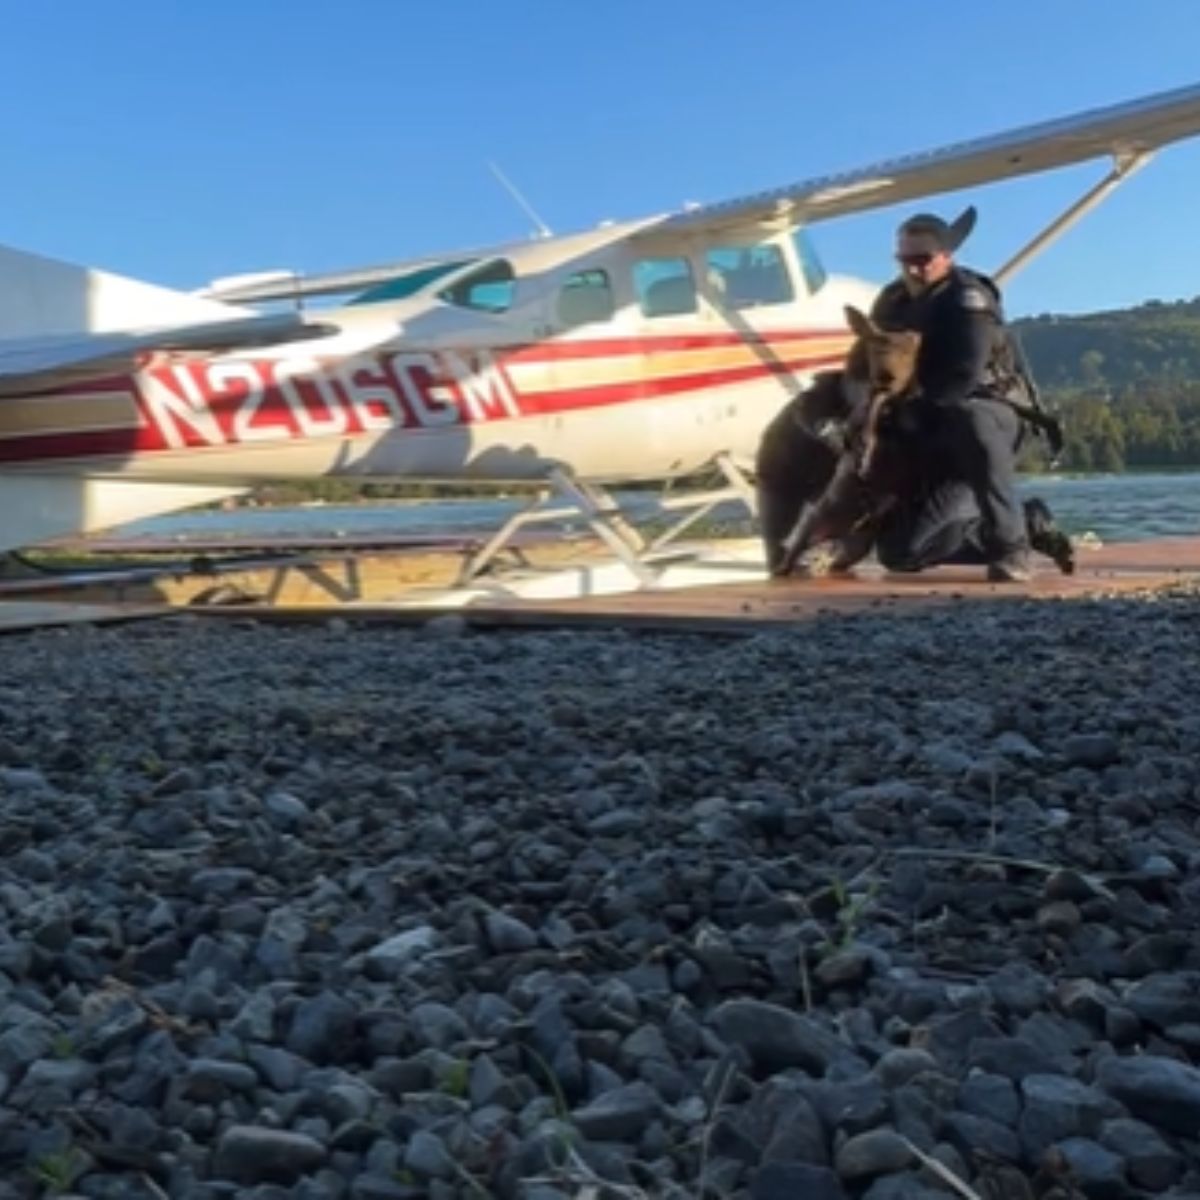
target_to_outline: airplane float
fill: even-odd
[[[665,544],[721,499],[755,500],[748,473],[764,426],[815,371],[840,363],[851,341],[843,309],[869,307],[879,285],[826,272],[809,237],[810,226],[833,218],[1096,159],[1112,159],[1109,173],[994,274],[1003,282],[1166,145],[1200,133],[1200,84],[771,191],[576,233],[311,277],[282,273],[240,276],[188,293],[0,247],[0,552],[234,496],[267,481],[334,476],[401,481],[538,485],[563,503],[518,513],[464,568],[461,584],[471,582],[521,524],[573,515],[589,523],[640,586],[654,585]],[[673,480],[720,470],[723,486],[671,498],[685,513],[663,537],[649,543],[627,520],[607,488],[632,481]],[[313,308],[316,297],[342,297],[338,306]],[[283,313],[254,307],[282,301],[293,306]]]

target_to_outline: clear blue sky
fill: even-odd
[[[822,5],[794,0],[439,0],[53,0],[0,0],[0,241],[176,286],[192,287],[221,274],[264,268],[330,269],[522,237],[530,225],[485,168],[495,158],[557,232],[712,200],[1200,81],[1200,0],[1008,0],[950,5],[854,0]],[[1009,312],[1079,311],[1200,294],[1200,144],[1200,139],[1170,148],[1009,287]],[[941,199],[948,213],[972,199],[982,216],[965,260],[991,268],[1106,170],[1095,164]],[[829,266],[881,281],[889,275],[892,229],[907,207],[820,225],[813,232]]]

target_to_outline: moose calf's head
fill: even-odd
[[[869,395],[869,409],[865,423],[862,452],[858,469],[859,476],[869,482],[881,476],[880,447],[881,437],[897,406],[916,394],[916,369],[922,335],[914,331],[887,331],[880,328],[857,308],[846,306],[845,313],[850,329],[858,337],[857,350],[866,366]]]
[[[859,340],[859,345],[866,364],[871,396],[898,397],[909,391],[914,385],[921,335],[914,331],[887,331],[880,328],[857,308],[848,305],[844,310],[849,327]]]

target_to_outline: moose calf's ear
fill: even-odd
[[[855,307],[847,305],[843,310],[849,327],[858,337],[869,337],[874,331],[873,325],[868,317]]]

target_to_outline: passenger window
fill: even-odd
[[[815,294],[823,287],[827,280],[827,273],[806,230],[798,227],[793,236],[793,243],[804,276],[806,287],[810,294]]]
[[[515,276],[511,264],[502,260],[490,263],[438,293],[439,298],[449,304],[475,310],[493,313],[502,313],[512,305],[515,289]]]
[[[689,262],[686,258],[653,258],[636,261],[633,270],[634,285],[642,313],[647,317],[658,317],[694,313],[697,307],[696,291]]]
[[[604,270],[590,269],[574,273],[565,281],[558,295],[557,307],[558,319],[563,327],[569,329],[581,325],[610,319],[614,313],[613,295],[608,274]]]
[[[782,252],[776,244],[709,249],[706,258],[709,283],[727,308],[738,309],[791,302],[794,298],[794,290]]]

